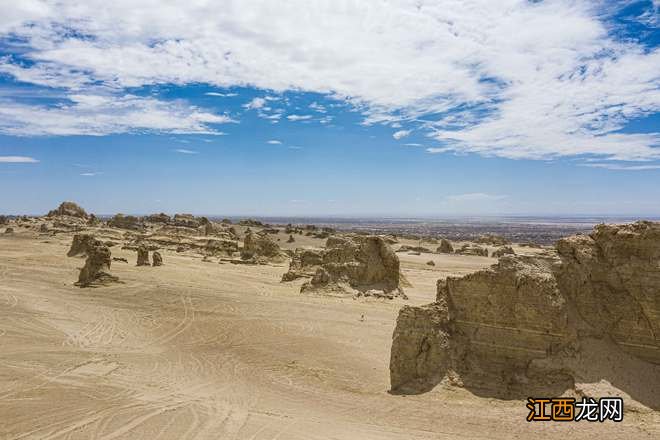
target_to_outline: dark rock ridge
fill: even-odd
[[[557,242],[558,257],[503,256],[493,267],[459,278],[439,280],[436,302],[422,307],[405,307],[400,311],[393,337],[390,367],[392,391],[407,393],[424,392],[441,382],[465,386],[478,394],[503,397],[526,397],[535,393],[556,395],[581,383],[608,383],[623,390],[637,400],[656,409],[660,407],[660,223],[640,222],[630,225],[598,225],[590,235],[577,235]]]

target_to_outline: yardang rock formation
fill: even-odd
[[[607,383],[622,390],[647,405],[657,409],[660,405],[660,223],[640,222],[630,225],[600,225],[589,235],[577,235],[557,242],[558,257],[503,256],[493,267],[466,276],[439,281],[436,303],[418,307],[402,307],[393,336],[390,367],[391,388],[394,392],[416,393],[428,390],[441,382],[462,385],[479,394],[506,397],[526,397],[535,393],[556,395],[584,383]]]

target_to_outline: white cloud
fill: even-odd
[[[268,140],[267,143],[273,145],[281,145],[282,143],[281,141],[277,140]]]
[[[581,166],[596,168],[601,168],[611,170],[621,170],[634,171],[651,170],[655,170],[660,169],[660,165],[627,165],[607,163],[591,163],[587,164],[581,164]]]
[[[103,174],[100,172],[83,172],[85,173],[81,173],[80,176],[89,177],[97,176],[98,175]]]
[[[21,156],[0,156],[0,163],[37,163],[40,161],[36,159],[31,157]]]
[[[277,93],[287,90],[315,92],[346,100],[365,115],[365,123],[421,123],[436,139],[458,151],[515,158],[542,158],[587,154],[625,161],[660,157],[660,134],[624,134],[617,131],[631,119],[660,111],[660,49],[648,49],[629,41],[620,41],[610,36],[602,9],[615,7],[599,1],[447,0],[424,2],[409,0],[342,2],[310,2],[306,0],[229,2],[219,11],[216,2],[197,1],[165,5],[152,1],[117,1],[53,2],[45,0],[24,0],[6,9],[0,18],[0,32],[22,42],[21,53],[30,63],[19,63],[10,58],[0,59],[0,70],[22,81],[83,91],[95,83],[117,90],[145,85],[203,83],[218,87],[251,86]],[[14,123],[16,132],[88,132],[71,122],[75,129],[46,129],[24,117]],[[193,119],[182,124],[185,130],[204,131],[207,123]],[[56,108],[47,115],[50,119],[69,118],[70,110]],[[132,130],[150,129],[151,123],[127,127],[126,121],[118,126]],[[105,133],[110,122],[102,122],[100,133]],[[104,110],[94,116],[103,119]],[[37,107],[37,117],[45,112]]]
[[[409,135],[412,132],[409,130],[399,130],[392,135],[395,140],[399,140]]]
[[[168,102],[132,95],[101,95],[80,94],[69,96],[70,102],[55,107],[34,105],[4,101],[0,101],[0,134],[22,136],[31,135],[104,135],[118,133],[147,131],[177,133],[218,134],[212,125],[233,122],[231,118],[225,115],[217,115],[177,101]]]
[[[433,154],[438,154],[448,152],[454,150],[450,147],[430,147],[426,149],[427,152]]]
[[[312,116],[310,115],[300,115],[292,114],[287,116],[287,119],[291,121],[299,121],[308,120],[312,118]]]
[[[446,197],[448,201],[459,202],[487,201],[502,200],[508,196],[502,195],[493,195],[485,193],[466,193],[468,194],[451,195]]]
[[[416,147],[421,147],[422,145],[423,144],[415,143],[407,143],[403,145],[407,146]]]
[[[206,92],[205,95],[217,97],[235,97],[239,95],[236,93],[228,93],[210,92]]]
[[[199,154],[199,152],[197,151],[186,149],[176,149],[172,151],[183,154],[188,154],[192,155]]]
[[[264,98],[256,97],[257,98],[253,98],[250,102],[246,103],[243,107],[249,110],[255,109],[259,109],[263,108],[266,103],[266,101]]]
[[[325,113],[327,112],[326,108],[322,105],[316,102],[314,102],[308,106],[311,109],[317,112],[321,113]]]

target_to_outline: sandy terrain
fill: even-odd
[[[288,265],[251,266],[202,262],[201,257],[163,251],[164,267],[135,267],[135,252],[113,248],[113,256],[128,258],[129,264],[114,261],[112,270],[124,283],[100,288],[81,289],[73,285],[84,259],[66,257],[71,235],[46,236],[19,230],[16,234],[0,236],[0,438],[5,439],[353,439],[487,439],[559,437],[568,438],[660,438],[660,416],[652,411],[627,411],[623,423],[527,423],[525,402],[482,398],[462,389],[440,387],[421,395],[400,396],[388,394],[391,338],[398,310],[404,303],[421,304],[434,300],[436,279],[449,275],[467,273],[494,263],[492,258],[433,254],[411,255],[399,253],[405,276],[413,286],[405,289],[411,300],[356,300],[299,294],[300,280],[283,284],[278,281]]]

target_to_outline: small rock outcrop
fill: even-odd
[[[71,246],[67,254],[68,257],[81,256],[85,256],[89,255],[89,251],[90,249],[102,244],[99,240],[95,239],[93,235],[89,234],[75,234],[73,238]]]
[[[265,226],[262,222],[254,219],[243,219],[238,222],[238,224],[242,226],[255,227],[260,227]]]
[[[108,226],[124,229],[133,230],[140,230],[144,229],[144,225],[142,219],[138,217],[130,215],[124,215],[120,213],[112,217],[108,222]]]
[[[14,233],[14,228],[12,227],[7,227],[4,232],[5,234],[9,234]]]
[[[382,237],[376,236],[364,236],[342,237],[329,237],[322,255],[322,263],[317,269],[312,279],[301,287],[301,292],[315,291],[345,293],[351,293],[358,296],[365,295],[381,296],[389,298],[396,296],[406,297],[400,285],[401,280],[399,260],[395,253]]]
[[[443,238],[440,242],[440,247],[439,245],[436,251],[439,253],[445,253],[449,254],[454,252],[454,250],[452,245],[448,240],[444,239]]]
[[[247,231],[243,241],[243,247],[241,250],[241,260],[250,260],[257,263],[278,261],[280,262],[285,260],[286,256],[281,250],[278,244],[274,241],[266,234],[259,235],[255,234],[251,231]]]
[[[295,242],[295,237],[294,239],[293,235],[289,235],[289,238],[287,239],[287,243],[291,243]]]
[[[111,259],[111,253],[110,249],[99,242],[87,250],[87,258],[84,266],[80,271],[78,282],[74,284],[81,287],[89,287],[106,285],[114,282],[118,282],[118,278],[110,273]]]
[[[494,251],[491,256],[494,258],[499,258],[505,255],[515,255],[515,252],[512,247],[508,246],[504,246]]]
[[[198,228],[204,226],[210,222],[206,217],[196,217],[191,214],[175,214],[171,222],[173,226],[193,228]]]
[[[324,250],[317,250],[297,248],[294,252],[291,259],[288,272],[285,273],[282,277],[282,282],[291,281],[303,277],[313,277],[317,270],[322,266],[324,259]]]
[[[205,256],[233,256],[239,249],[238,244],[235,240],[219,239],[209,239],[206,243],[204,250]]]
[[[152,266],[156,267],[157,266],[161,266],[163,265],[163,261],[162,256],[159,251],[154,251],[152,255]]]
[[[148,247],[144,246],[139,246],[137,249],[137,266],[150,266],[149,255],[149,251]]]
[[[158,214],[152,214],[145,217],[144,220],[148,222],[155,223],[168,223],[171,221],[171,217],[168,215],[164,213],[160,213]]]
[[[425,253],[432,253],[432,251],[426,247],[420,246],[401,245],[396,251],[397,252],[406,252]]]
[[[557,395],[585,384],[612,384],[640,402],[657,410],[660,406],[660,223],[639,222],[631,225],[600,225],[589,235],[579,235],[560,240],[557,244],[558,256],[536,257],[505,255],[493,267],[459,278],[439,280],[436,302],[422,307],[405,307],[400,311],[393,337],[390,366],[391,390],[406,393],[424,392],[440,382],[464,386],[481,395],[518,398],[533,395]]]
[[[476,243],[497,246],[508,245],[512,243],[507,239],[505,237],[493,234],[485,234],[478,237],[475,241]]]
[[[85,210],[75,203],[73,202],[66,201],[61,203],[57,209],[50,211],[47,215],[47,217],[53,217],[64,216],[75,217],[85,219],[89,217]]]
[[[488,251],[486,248],[470,244],[465,244],[455,251],[456,254],[464,255],[488,257]]]

